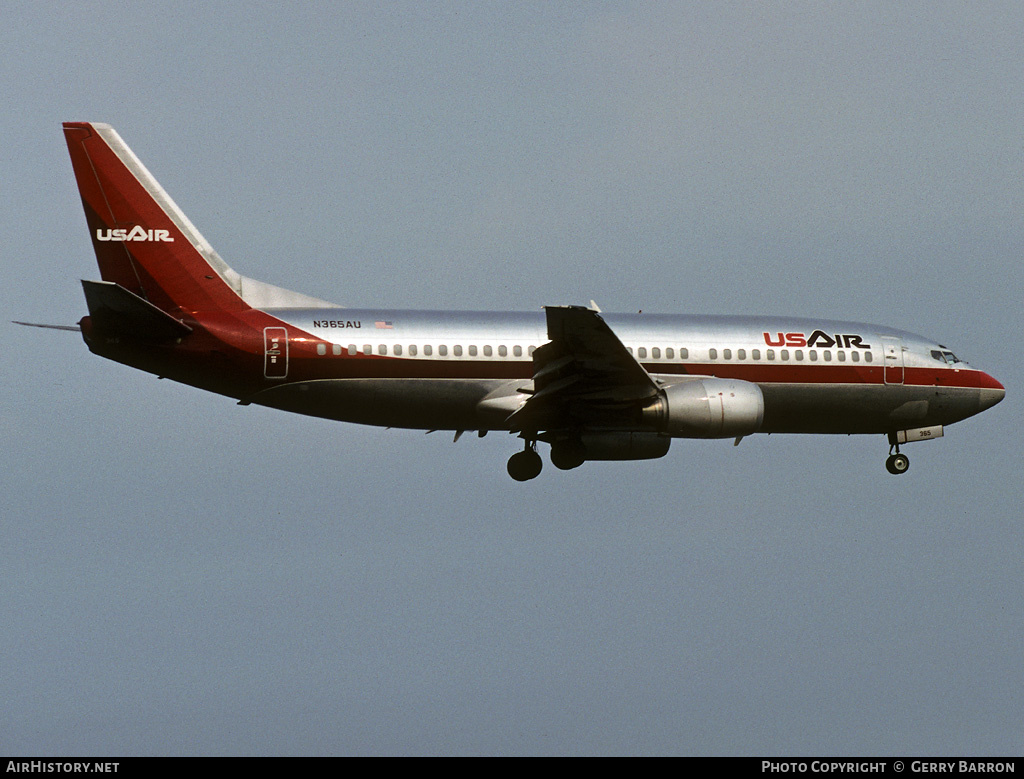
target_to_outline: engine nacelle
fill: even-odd
[[[726,438],[742,436],[757,432],[763,422],[764,400],[760,388],[754,384],[743,380],[710,378],[674,384],[664,388],[662,396],[644,410],[644,419],[665,435],[683,438]]]

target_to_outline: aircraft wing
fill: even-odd
[[[536,349],[533,355],[533,391],[531,397],[508,420],[513,430],[525,431],[557,430],[606,425],[614,426],[626,422],[644,401],[655,398],[659,391],[658,384],[629,351],[596,310],[580,306],[545,307],[549,342]]]

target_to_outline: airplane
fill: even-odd
[[[88,313],[76,326],[49,326],[79,331],[92,353],[156,375],[236,399],[241,406],[257,405],[351,423],[454,433],[504,431],[522,439],[522,449],[511,456],[506,467],[513,480],[528,481],[542,472],[538,443],[550,445],[550,462],[565,471],[589,462],[653,459],[666,455],[673,439],[740,439],[757,433],[880,434],[889,439],[888,472],[903,475],[910,466],[901,444],[942,437],[945,427],[989,408],[1004,399],[1005,387],[990,375],[967,364],[944,345],[902,330],[853,322],[767,316],[716,316],[602,313],[597,305],[547,306],[537,312],[425,311],[343,307],[239,275],[218,255],[109,124],[68,121],[63,127],[102,280],[82,280]]]

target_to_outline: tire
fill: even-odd
[[[585,462],[585,454],[583,444],[577,440],[560,441],[552,445],[550,455],[551,463],[561,470],[569,470],[580,467]]]
[[[538,476],[542,468],[542,461],[539,455],[535,451],[527,450],[515,454],[508,459],[507,468],[508,473],[514,480],[522,482],[530,480]]]
[[[909,458],[905,455],[903,453],[892,455],[886,460],[886,467],[889,473],[896,475],[903,475],[909,468]]]

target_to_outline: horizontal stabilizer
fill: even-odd
[[[90,281],[82,280],[87,304],[94,327],[105,334],[150,340],[169,340],[182,337],[192,332],[191,328],[152,304],[116,283],[105,281]]]
[[[79,325],[60,325],[24,322],[12,320],[12,323],[24,326],[35,327],[39,328],[60,330],[76,332],[82,331]]]

